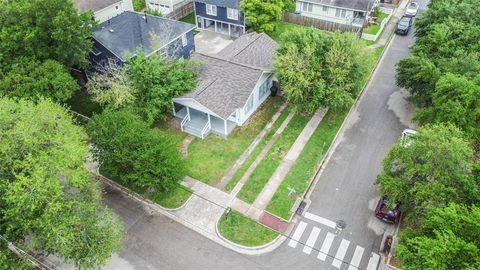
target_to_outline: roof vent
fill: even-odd
[[[114,29],[109,29],[109,32],[112,33],[114,32]]]

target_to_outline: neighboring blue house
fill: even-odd
[[[198,28],[204,29],[229,35],[238,37],[245,33],[246,30],[245,25],[245,17],[244,13],[240,11],[240,0],[195,0],[195,12],[196,24]]]
[[[93,34],[94,44],[89,57],[95,66],[104,66],[111,61],[117,62],[117,64],[123,64],[140,49],[148,56],[157,53],[167,57],[186,58],[190,57],[195,50],[193,31],[196,26],[193,25],[161,17],[135,12],[127,11],[100,24]]]
[[[275,52],[279,45],[265,33],[249,33],[240,37],[217,54],[210,55],[195,53],[193,58],[205,64],[200,69],[197,78],[198,82],[195,90],[181,96],[173,98],[172,102],[174,115],[178,118],[181,130],[203,139],[211,133],[226,137],[238,126],[244,125],[271,93],[275,93],[278,89],[273,70],[273,59]]]

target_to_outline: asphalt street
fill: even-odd
[[[312,203],[308,209],[307,217],[300,217],[305,228],[295,229],[290,236],[298,241],[285,241],[280,247],[271,253],[259,256],[245,256],[226,249],[164,216],[150,212],[139,203],[107,187],[104,202],[124,219],[127,229],[127,235],[123,250],[114,256],[105,269],[297,269],[367,269],[369,262],[375,261],[379,250],[383,234],[392,227],[374,218],[373,210],[378,199],[378,194],[375,184],[376,176],[380,172],[382,161],[392,144],[396,142],[403,129],[407,128],[413,110],[403,99],[405,94],[395,84],[395,64],[401,59],[409,55],[409,47],[414,41],[412,32],[407,36],[395,36],[392,42],[357,107],[347,120],[346,128],[333,153],[326,165],[310,198]],[[341,221],[343,229],[338,231],[335,227],[337,221]],[[425,8],[427,2],[420,1],[421,8]]]

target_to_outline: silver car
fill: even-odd
[[[413,17],[417,15],[418,10],[419,6],[417,2],[410,2],[407,7],[405,14],[407,16],[411,16]]]

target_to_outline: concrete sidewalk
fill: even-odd
[[[313,116],[299,135],[287,154],[285,156],[278,167],[254,202],[253,207],[261,210],[265,210],[268,204],[290,170],[295,163],[300,154],[310,138],[323,118],[327,111],[327,109],[319,109]]]

